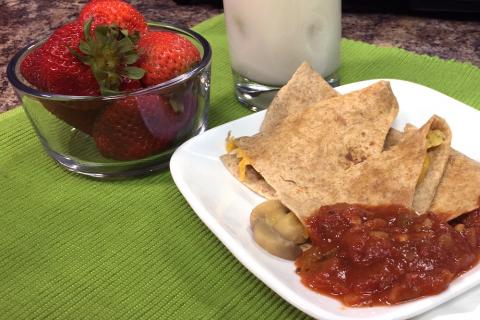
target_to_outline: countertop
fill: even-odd
[[[417,53],[430,55],[467,62],[480,67],[480,21],[456,20],[450,20],[417,16],[372,13],[344,13],[342,21],[343,37],[362,41],[383,46],[391,46],[403,48]],[[16,107],[19,103],[6,77],[6,66],[11,57],[20,49],[34,40],[50,33],[58,27],[75,18],[81,7],[88,1],[76,0],[51,1],[47,0],[3,0],[0,12],[0,113]],[[129,2],[143,13],[148,20],[162,21],[190,27],[210,17],[222,13],[222,9],[214,6],[205,4],[193,5],[178,5],[171,0],[133,0]]]

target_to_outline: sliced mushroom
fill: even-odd
[[[298,244],[304,243],[308,237],[306,232],[303,226],[294,214],[291,212],[277,200],[269,200],[262,203],[253,209],[250,218],[251,225],[253,232],[255,241],[267,251],[276,256],[287,259],[295,260],[302,251]]]
[[[300,247],[293,242],[285,239],[270,225],[263,220],[259,220],[256,224],[253,229],[254,239],[259,245],[270,253],[276,256],[286,259],[291,260],[295,260],[299,256],[302,251]]]
[[[280,233],[282,237],[295,243],[296,244],[302,244],[307,240],[308,236],[305,229],[296,216],[291,212],[289,212],[278,220],[274,225],[275,230],[276,230]]]
[[[276,200],[268,200],[258,205],[253,209],[250,218],[251,227],[255,225],[256,221],[261,220],[267,220],[268,224],[273,225],[281,218],[289,212],[288,208],[285,207],[280,201]]]

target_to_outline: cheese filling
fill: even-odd
[[[238,166],[238,178],[240,181],[244,181],[246,176],[246,169],[248,165],[252,165],[252,161],[247,154],[243,149],[239,148],[235,145],[234,138],[229,131],[227,138],[226,139],[226,151],[229,153],[235,153],[238,159],[240,160]]]
[[[421,172],[420,173],[417,183],[417,185],[421,182],[422,182],[426,175],[428,171],[430,164],[431,160],[429,155],[428,153],[431,149],[440,145],[446,140],[446,138],[445,134],[441,131],[437,129],[434,129],[429,131],[426,137],[426,144],[427,152],[426,152]]]

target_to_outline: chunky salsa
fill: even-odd
[[[414,212],[402,207],[394,206],[368,207],[346,204],[321,207],[317,214],[305,221],[313,245],[296,260],[297,271],[303,284],[315,291],[335,297],[348,306],[364,306],[394,304],[424,296],[433,295],[445,290],[453,279],[476,264],[480,250],[480,210],[474,211],[450,224],[442,222],[433,214],[418,215]]]

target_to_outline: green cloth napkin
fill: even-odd
[[[165,171],[145,178],[122,181],[97,181],[67,172],[54,163],[42,149],[23,111],[19,108],[0,115],[0,293],[0,319],[283,319],[299,319],[308,317],[284,301],[245,269],[197,217],[176,188],[169,172]],[[418,55],[394,48],[382,48],[350,40],[342,40],[342,84],[372,78],[397,78],[417,82],[438,90],[475,107],[480,108],[480,69],[469,64]],[[250,113],[234,99],[223,16],[217,16],[195,27],[214,47],[211,94],[210,128]]]

